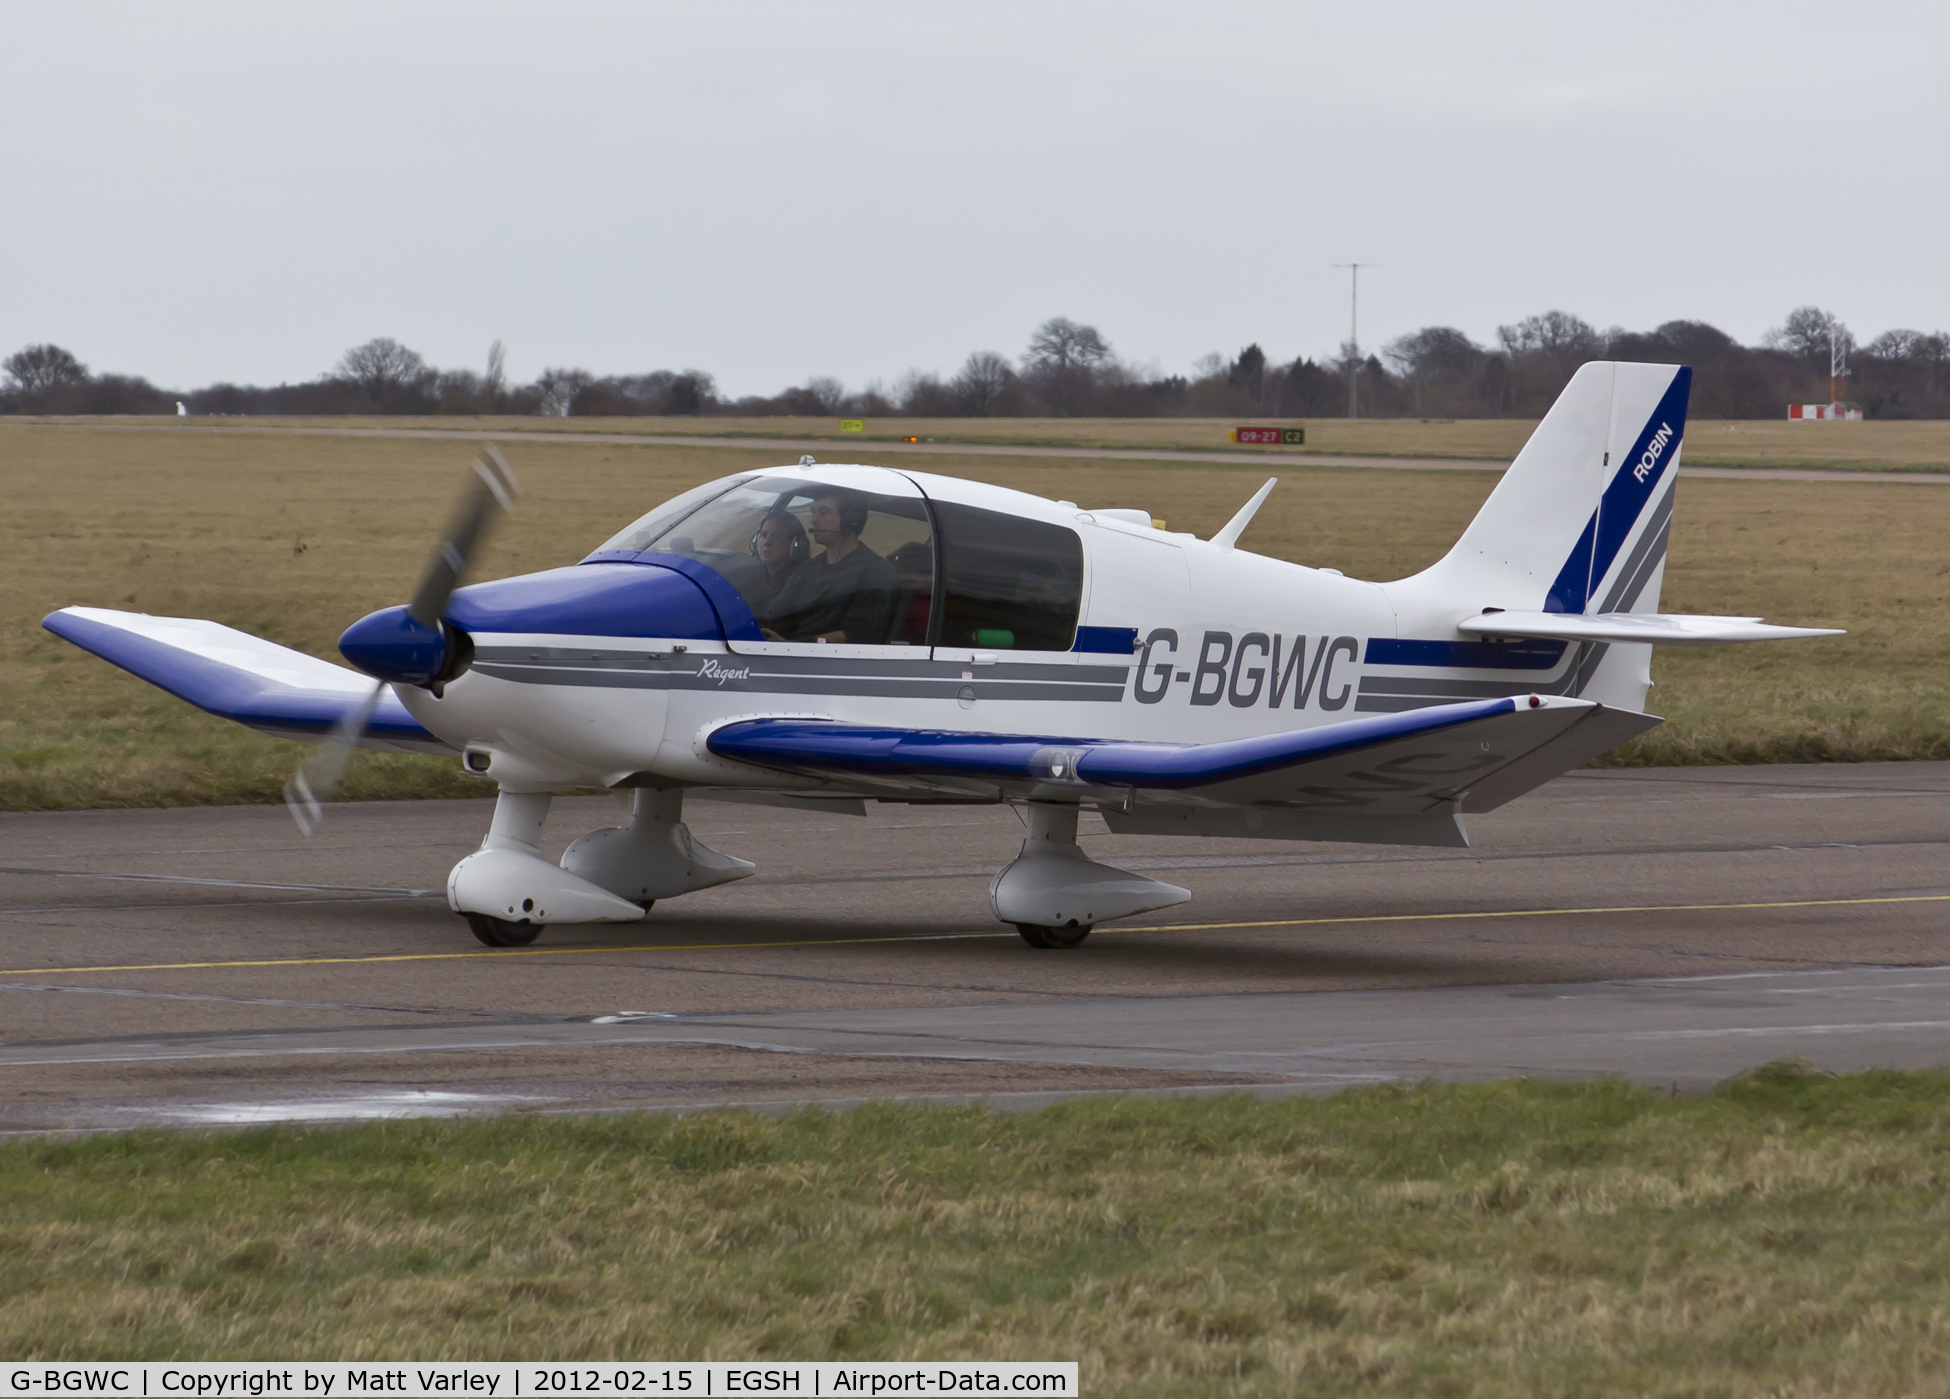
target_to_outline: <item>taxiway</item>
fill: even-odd
[[[0,1128],[18,1131],[160,1123],[972,1095],[1008,1106],[1081,1090],[1302,1092],[1395,1078],[1614,1073],[1687,1091],[1789,1054],[1832,1069],[1950,1063],[1950,763],[1575,773],[1473,825],[1470,851],[1153,839],[1085,834],[1091,854],[1191,886],[1194,903],[1100,931],[1076,951],[1033,951],[988,915],[987,882],[1021,839],[1008,809],[874,806],[861,818],[694,800],[686,816],[706,843],[760,862],[757,877],[658,907],[642,924],[550,929],[527,950],[481,949],[443,903],[444,873],[486,828],[487,801],[341,805],[311,842],[276,807],[0,815]],[[606,797],[559,801],[549,824],[550,850],[622,814]]]
[[[1503,472],[1511,463],[1505,459],[1392,457],[1236,447],[1228,451],[1094,447],[946,441],[907,442],[889,440],[625,433],[583,431],[485,434],[501,442],[529,441],[552,444],[709,448],[789,454],[816,453],[824,459],[865,449],[869,456],[991,456],[1253,466],[1435,471]],[[168,420],[142,423],[27,423],[24,427],[117,432],[163,432],[217,435],[291,435],[403,440],[482,440],[482,432],[458,429],[345,427],[317,425],[178,425]],[[1681,477],[1756,480],[1950,484],[1950,472],[1807,468],[1680,466]]]

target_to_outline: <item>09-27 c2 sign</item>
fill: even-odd
[[[1230,431],[1229,440],[1241,444],[1280,445],[1301,445],[1305,442],[1304,428],[1255,427],[1241,426]]]

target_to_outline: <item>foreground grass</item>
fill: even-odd
[[[1930,1394],[1950,1391],[1950,1074],[1876,1074],[1833,1080],[1775,1065],[1690,1102],[1610,1083],[1355,1090],[1327,1100],[1087,1101],[1007,1119],[975,1110],[882,1106],[841,1114],[408,1123],[202,1136],[147,1134],[0,1146],[0,1355],[28,1358],[1077,1358],[1091,1393]]]
[[[0,424],[0,599],[0,810],[275,800],[302,750],[209,717],[43,632],[41,616],[76,603],[213,619],[334,660],[337,634],[359,615],[407,596],[473,448],[466,440],[408,441],[41,429]],[[1776,621],[1848,627],[1846,639],[1657,654],[1651,708],[1671,721],[1604,761],[1666,763],[1950,758],[1950,555],[1950,488],[1938,485],[1690,480],[1681,483],[1662,602],[1666,610],[1765,615]],[[1495,482],[1491,473],[1280,469],[1283,478],[1244,540],[1254,550],[1377,580],[1405,576],[1442,556]],[[510,448],[527,488],[521,508],[492,546],[484,577],[572,563],[642,511],[701,480],[779,461],[780,451],[554,443],[537,433]],[[1216,530],[1263,479],[1264,467],[944,456],[927,467],[1089,504],[1139,506],[1204,536]],[[484,789],[446,760],[362,754],[343,793],[351,798],[474,795]]]

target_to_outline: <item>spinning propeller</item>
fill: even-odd
[[[389,683],[420,683],[437,693],[443,683],[457,673],[460,648],[455,630],[441,619],[445,608],[491,530],[519,492],[518,482],[503,454],[490,442],[473,463],[454,511],[407,607],[375,614],[347,632],[347,640],[380,620],[390,634],[377,648],[381,654],[407,654],[419,663],[396,676],[397,664],[371,665],[359,654],[368,647],[341,646],[351,659],[379,677],[368,698],[328,733],[313,758],[301,765],[283,791],[285,800],[300,829],[309,836],[323,819],[323,802],[329,800],[339,785]]]

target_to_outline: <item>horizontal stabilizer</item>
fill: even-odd
[[[1459,630],[1469,635],[1621,643],[1633,642],[1683,646],[1706,646],[1845,634],[1840,630],[1769,625],[1754,617],[1640,613],[1604,613],[1598,614],[1498,611],[1467,618],[1457,624]]]
[[[103,609],[72,607],[56,611],[43,620],[47,630],[208,712],[276,736],[308,740],[321,739],[369,700],[376,682],[360,673],[207,620],[162,617]],[[445,754],[455,751],[419,724],[390,690],[383,694],[359,747]]]

